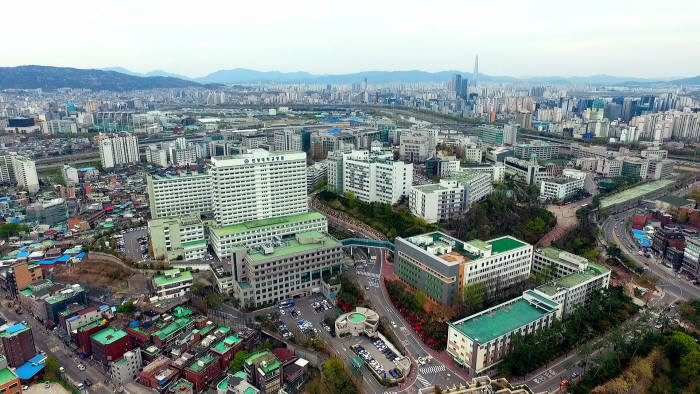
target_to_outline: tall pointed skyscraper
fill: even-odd
[[[476,86],[478,82],[478,77],[479,73],[478,68],[478,55],[476,55],[474,67],[473,76],[473,85]]]

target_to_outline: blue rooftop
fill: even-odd
[[[51,259],[47,259],[41,260],[36,263],[39,265],[52,265],[58,262],[67,262],[70,260],[71,256],[69,254],[65,254],[62,256],[57,258]]]
[[[78,169],[78,171],[84,172],[93,170],[97,170],[96,169],[95,167],[86,167]]]
[[[45,366],[43,362],[46,357],[39,354],[32,358],[24,364],[15,370],[16,375],[22,380],[29,380],[33,378],[42,370],[43,370]]]
[[[27,327],[23,324],[21,323],[17,323],[19,324],[16,324],[7,328],[6,331],[11,334],[13,334],[20,331],[25,329]]]
[[[19,252],[17,255],[17,257],[28,257],[30,253],[31,252],[22,251],[24,252]]]
[[[335,134],[341,132],[341,129],[335,128],[331,130],[327,133],[330,134]]]

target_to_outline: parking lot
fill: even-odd
[[[326,325],[324,319],[327,314],[339,315],[340,311],[336,307],[319,295],[294,300],[294,307],[277,308],[279,321],[275,323],[281,334],[288,339],[292,339],[297,329],[310,338],[319,336],[328,342],[331,347],[335,349],[347,360],[359,355],[367,365],[361,369],[367,368],[364,372],[371,376],[369,369],[374,370],[379,377],[391,379],[403,379],[402,373],[394,362],[395,358],[398,362],[403,355],[391,345],[387,345],[377,338],[373,339],[365,336],[337,338],[332,327]],[[374,341],[379,341],[376,345]]]
[[[351,349],[361,357],[368,367],[374,371],[376,375],[382,378],[389,378],[400,379],[404,376],[393,361],[402,357],[379,338],[371,338],[361,335],[350,339],[352,343]]]
[[[327,313],[332,313],[338,309],[331,304],[320,296],[312,296],[294,300],[296,305],[284,308],[279,308],[279,319],[278,328],[285,338],[291,338],[294,332],[293,327],[297,328],[304,334],[310,337],[318,335],[323,331],[326,338],[331,337],[331,327],[327,327],[323,321]]]
[[[118,244],[119,252],[135,261],[141,261],[143,260],[150,261],[150,257],[148,254],[148,232],[146,227],[139,227],[141,228],[123,230],[120,234],[122,235],[122,238],[118,238]]]

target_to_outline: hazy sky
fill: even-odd
[[[31,64],[93,68],[120,66],[139,72],[160,69],[197,78],[220,69],[243,68],[332,74],[372,70],[472,70],[476,53],[480,60],[480,72],[491,75],[529,76],[558,75],[562,76],[604,74],[645,77],[694,76],[700,74],[700,1],[594,0],[577,1],[561,0],[363,1],[293,1],[249,0],[219,1],[199,0],[177,1],[122,0],[60,1],[2,0],[0,66]]]

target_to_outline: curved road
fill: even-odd
[[[608,243],[613,242],[617,244],[624,252],[639,264],[643,266],[648,263],[650,271],[659,277],[659,285],[668,293],[681,299],[700,298],[700,288],[679,277],[673,270],[662,265],[655,258],[648,258],[638,255],[635,241],[631,237],[626,228],[625,220],[633,215],[634,209],[611,216],[603,223],[602,227],[605,239]]]

